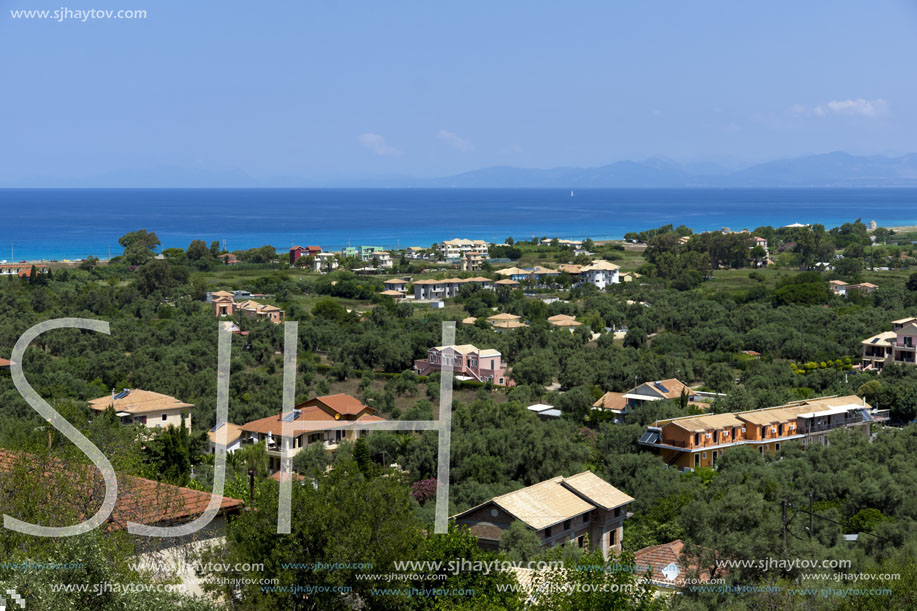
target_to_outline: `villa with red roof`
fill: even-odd
[[[358,399],[346,394],[336,394],[316,397],[298,405],[286,416],[279,414],[253,421],[241,426],[242,445],[265,441],[273,472],[279,470],[282,453],[283,425],[287,423],[307,422],[309,424],[293,433],[290,455],[292,458],[308,445],[321,442],[329,450],[335,449],[342,440],[354,441],[368,433],[357,428],[342,430],[328,430],[342,424],[379,422],[385,420],[376,415],[376,410],[361,403]]]
[[[322,252],[321,246],[307,246],[305,247],[296,245],[291,247],[289,253],[289,262],[291,266],[295,264],[297,260],[303,256],[314,256]]]

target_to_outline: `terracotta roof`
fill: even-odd
[[[11,361],[4,359],[0,358],[0,369],[9,369],[11,366]]]
[[[637,387],[648,386],[657,394],[667,399],[675,399],[680,398],[683,389],[689,397],[696,393],[679,379],[668,379],[650,382],[646,382]],[[657,386],[660,385],[665,388],[665,392]]]
[[[192,404],[182,402],[173,397],[150,391],[135,389],[129,389],[126,394],[122,393],[116,394],[114,399],[109,395],[95,399],[89,402],[89,407],[96,411],[104,411],[109,407],[113,406],[116,412],[126,412],[132,414],[137,414],[167,410],[191,408]]]
[[[482,277],[470,277],[472,278],[467,278],[466,277],[465,282],[474,282],[478,283],[482,282],[484,283],[488,282],[492,282],[492,280],[488,278]]]
[[[118,474],[118,497],[113,511],[108,520],[108,528],[114,530],[125,529],[128,521],[151,525],[160,525],[187,522],[204,512],[213,494],[124,474]],[[66,473],[68,478],[80,477],[80,485],[85,486],[88,500],[104,496],[104,481],[100,472],[91,465],[69,465],[55,459],[43,464],[39,457],[27,454],[19,454],[0,449],[0,472],[9,472],[25,462],[46,469],[41,477],[50,477],[57,468]],[[218,512],[224,513],[241,509],[243,501],[223,496]]]
[[[320,431],[340,420],[346,421],[371,422],[385,420],[374,415],[375,409],[364,405],[357,399],[345,394],[338,394],[314,398],[295,406],[300,415],[294,421],[319,421],[315,424],[310,424],[304,431],[296,433]],[[270,434],[278,437],[282,435],[283,426],[282,414],[276,414],[268,417],[246,423],[240,427],[242,431],[263,434]]]
[[[477,319],[474,317],[467,317],[462,320],[462,324],[470,325],[474,325],[476,323]]]
[[[230,423],[224,423],[224,425],[218,428],[213,429],[208,432],[208,437],[211,443],[217,443],[218,441],[217,435],[220,430],[225,427],[226,429],[226,433],[225,445],[229,445],[238,440],[242,433],[242,429],[240,426]]]
[[[407,284],[407,281],[404,280],[399,278],[394,278],[392,279],[386,280],[385,279],[384,284]]]
[[[383,295],[395,297],[403,297],[405,296],[403,292],[395,290],[386,290],[381,292],[380,291],[380,295]]]
[[[227,297],[231,298],[234,296],[233,293],[226,291],[217,291],[211,293],[212,298],[213,297]]]
[[[346,394],[339,393],[337,394],[317,397],[303,404],[307,405],[311,402],[318,402],[343,415],[355,415],[367,409],[371,409],[361,403],[358,399]]]
[[[679,562],[684,545],[683,541],[679,539],[672,542],[643,548],[636,552],[634,557],[637,573],[643,575],[651,570],[653,582],[665,585],[680,586],[685,583],[686,571],[681,568]],[[674,563],[679,569],[679,574],[672,580],[665,578],[664,568]]]
[[[557,267],[559,271],[564,272],[571,274],[578,274],[582,271],[582,266],[573,264],[561,264]]]
[[[506,286],[512,286],[519,285],[519,282],[511,279],[502,279],[500,280],[499,280],[494,283],[495,285]]]
[[[593,407],[598,407],[606,409],[619,411],[624,410],[627,401],[624,397],[623,393],[613,392],[606,392],[602,397],[593,404]]]

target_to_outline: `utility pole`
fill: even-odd
[[[783,550],[785,555],[787,549],[787,509],[788,503],[786,499],[781,499],[782,517],[782,526]]]
[[[810,490],[809,493],[810,500],[809,507],[810,522],[809,529],[809,535],[811,540],[814,535],[814,490]]]

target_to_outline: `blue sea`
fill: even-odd
[[[670,223],[687,225],[698,231],[728,227],[733,230],[795,223],[821,223],[829,227],[859,218],[886,226],[917,224],[917,189],[878,188],[874,189],[577,189],[574,196],[562,189],[10,189],[0,190],[0,260],[10,258],[11,243],[15,260],[70,259],[121,254],[118,236],[140,228],[157,233],[164,247],[186,247],[192,239],[224,242],[230,251],[270,244],[284,250],[292,244],[319,245],[328,250],[350,245],[375,245],[389,248],[426,245],[457,237],[502,242],[506,237],[529,239],[533,236],[605,239]]]

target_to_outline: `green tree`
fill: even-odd
[[[123,258],[131,265],[142,265],[153,257],[155,253],[155,249],[160,245],[160,241],[155,233],[142,229],[124,235],[119,239],[119,243],[124,249]]]

